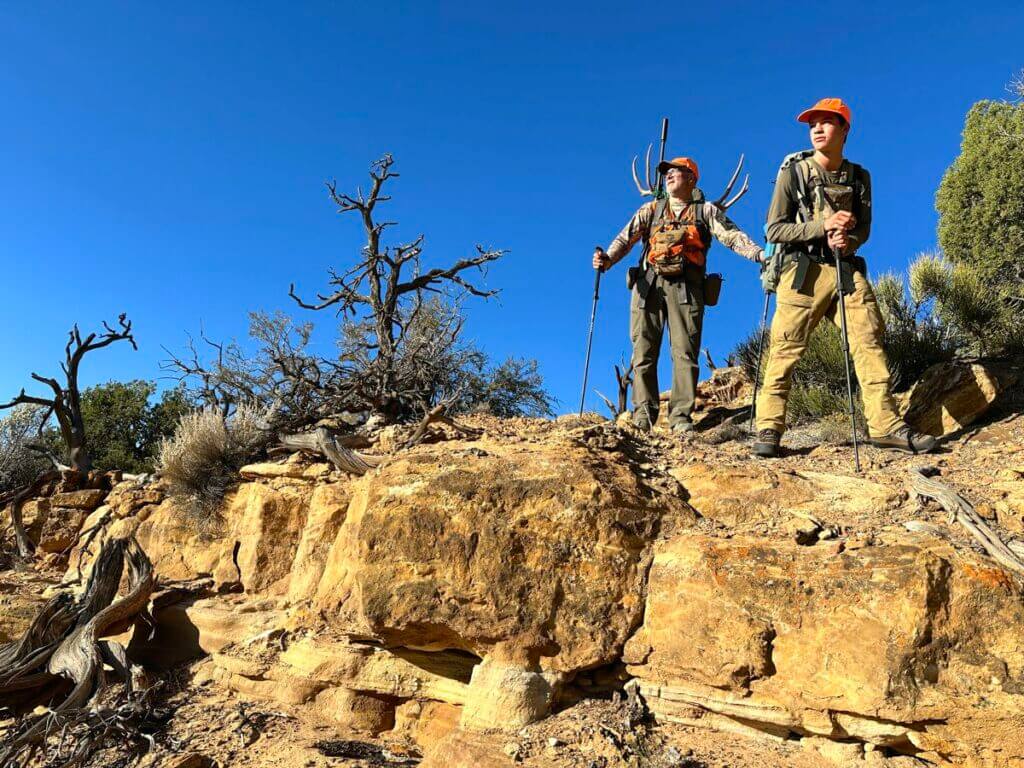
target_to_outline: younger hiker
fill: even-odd
[[[868,171],[844,158],[843,151],[851,126],[851,109],[839,98],[824,98],[796,118],[809,125],[812,150],[789,156],[780,169],[767,219],[767,240],[779,244],[776,310],[771,324],[769,356],[762,388],[756,406],[758,435],[752,451],[759,457],[776,457],[786,420],[786,408],[793,370],[807,346],[808,338],[821,319],[826,317],[838,326],[838,291],[832,248],[840,252],[850,349],[860,387],[869,435],[874,445],[918,454],[934,449],[935,438],[912,431],[901,419],[890,389],[890,376],[882,344],[883,320],[867,277],[865,260],[856,254],[869,236],[871,221],[871,183]]]
[[[699,366],[698,360],[704,311],[704,291],[707,252],[713,236],[737,253],[757,263],[761,262],[763,250],[726,216],[723,209],[704,200],[702,193],[695,188],[700,174],[696,162],[690,158],[680,157],[660,164],[658,171],[664,174],[667,196],[646,204],[638,210],[605,252],[598,248],[593,255],[593,268],[606,270],[626,256],[638,241],[644,240],[644,253],[641,266],[630,273],[631,302],[630,329],[633,351],[632,360],[635,379],[633,394],[633,424],[649,430],[658,418],[659,396],[657,367],[665,324],[669,326],[673,373],[668,418],[674,433],[692,432],[691,415],[694,405]]]

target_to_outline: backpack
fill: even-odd
[[[823,215],[823,207],[828,206],[830,211],[835,204],[825,190],[829,185],[824,184],[820,178],[806,178],[800,171],[803,161],[813,157],[814,150],[803,150],[786,156],[779,168],[779,175],[788,170],[797,192],[797,203],[798,207],[797,220],[804,222],[812,220],[816,214]],[[761,275],[762,286],[767,293],[775,292],[788,256],[802,249],[767,241]],[[863,189],[863,167],[848,160],[848,183],[835,185],[838,187],[849,187],[852,195],[851,208],[860,200]],[[768,227],[767,222],[764,229],[766,240]]]

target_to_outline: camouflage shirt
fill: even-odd
[[[715,238],[738,254],[757,263],[762,260],[763,249],[757,244],[726,216],[724,211],[711,202],[702,202],[704,219]],[[643,238],[651,229],[656,203],[652,201],[641,207],[607,248],[607,255],[613,265],[626,256],[635,244]]]

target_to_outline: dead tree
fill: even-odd
[[[105,332],[101,334],[91,333],[83,339],[76,324],[71,329],[65,349],[65,359],[62,364],[65,381],[64,386],[56,379],[41,376],[33,371],[31,378],[49,387],[54,394],[49,398],[30,395],[23,388],[17,396],[8,402],[0,404],[0,410],[23,404],[40,406],[46,409],[40,428],[40,433],[51,415],[56,417],[62,439],[67,450],[71,469],[86,472],[91,469],[91,458],[88,451],[86,430],[82,415],[79,382],[79,370],[82,360],[87,353],[107,346],[118,341],[127,340],[137,351],[137,346],[133,336],[131,323],[123,312],[118,319],[119,328],[115,329],[103,322]],[[42,446],[36,446],[37,450],[46,451]],[[56,458],[51,455],[51,460],[57,465]]]
[[[360,364],[352,381],[370,409],[393,421],[408,410],[408,400],[403,398],[404,366],[416,366],[419,358],[406,350],[425,306],[424,293],[442,294],[452,289],[458,294],[489,298],[498,292],[481,287],[467,277],[470,270],[484,272],[486,265],[502,257],[506,251],[487,249],[478,245],[476,255],[461,259],[446,267],[423,270],[420,260],[424,238],[422,234],[410,242],[393,246],[385,246],[381,241],[384,230],[397,222],[379,221],[376,217],[377,205],[392,199],[383,192],[386,184],[399,176],[392,171],[393,159],[389,153],[372,164],[370,171],[371,184],[367,195],[359,188],[354,196],[338,192],[334,182],[328,184],[329,195],[340,213],[356,212],[361,218],[366,238],[359,260],[344,272],[330,271],[329,291],[317,294],[316,301],[305,301],[296,292],[292,283],[288,293],[301,307],[312,310],[335,308],[337,314],[350,318],[347,356]],[[457,336],[460,325],[453,330]]]
[[[134,538],[107,540],[99,552],[84,592],[76,598],[64,591],[45,602],[20,640],[0,645],[0,708],[20,716],[4,738],[0,766],[28,765],[33,755],[41,750],[46,758],[60,756],[62,766],[82,765],[95,750],[114,741],[144,740],[144,736],[131,730],[131,722],[145,716],[146,693],[134,690],[141,671],[132,668],[121,645],[101,638],[122,632],[145,615],[154,582],[152,564]],[[113,704],[99,701],[107,685],[104,664],[112,668],[128,684],[125,696]],[[126,592],[121,598],[116,597],[126,569]],[[33,709],[39,704],[49,705],[41,714]]]
[[[627,410],[629,389],[633,382],[633,366],[631,362],[627,368],[623,359],[621,365],[614,365],[614,370],[617,382],[617,402],[614,403],[608,398],[600,392],[597,393],[605,403],[611,412],[613,418],[616,418]]]

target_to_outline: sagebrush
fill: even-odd
[[[180,420],[173,436],[162,441],[158,461],[159,471],[168,484],[171,494],[187,504],[191,509],[208,517],[216,511],[228,490],[237,483],[239,469],[262,453],[268,443],[267,410],[252,404],[242,404],[227,418],[215,407],[208,407],[185,414]]]

